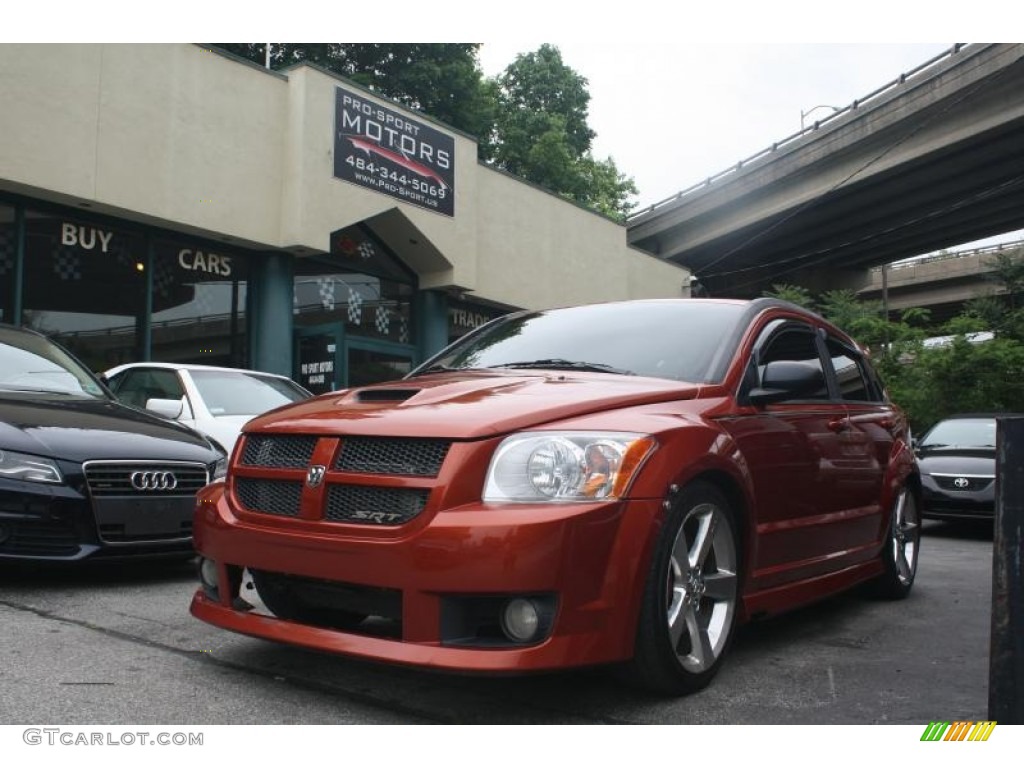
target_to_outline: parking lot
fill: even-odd
[[[0,668],[0,722],[88,724],[349,724],[440,723],[463,724],[631,723],[640,724],[925,724],[933,720],[985,720],[987,709],[991,587],[991,529],[926,522],[916,586],[908,601],[889,603],[851,594],[742,630],[722,672],[704,692],[682,699],[658,699],[623,687],[602,669],[518,678],[456,676],[367,663],[300,650],[221,631],[191,618],[187,608],[195,583],[192,563],[58,570],[40,565],[0,569],[0,631],[8,662]]]

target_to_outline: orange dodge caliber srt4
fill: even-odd
[[[334,392],[271,412],[248,423],[232,457],[226,480],[209,485],[199,493],[194,530],[201,580],[190,611],[205,622],[248,635],[361,658],[461,671],[522,672],[611,663],[641,686],[677,695],[702,688],[718,671],[739,623],[795,608],[865,582],[888,599],[906,597],[915,577],[919,540],[920,483],[903,413],[892,404],[860,346],[825,320],[785,301],[682,299],[623,302],[510,314],[477,329],[398,381]]]

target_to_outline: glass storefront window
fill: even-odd
[[[195,363],[247,368],[247,323],[245,310],[249,262],[242,254],[187,241],[159,239],[154,242],[152,339],[151,358],[156,361]]]
[[[487,306],[454,301],[449,303],[448,312],[448,342],[452,343],[466,334],[494,319],[502,316],[512,310],[503,310]]]
[[[15,219],[15,211],[11,206],[0,205],[0,322],[13,323],[13,318],[15,279],[16,238]]]
[[[333,232],[330,239],[331,252],[328,256],[298,259],[294,268],[294,303],[295,325],[300,327],[342,321],[349,335],[393,341],[402,344],[411,344],[414,340],[411,305],[414,292],[415,276],[368,228],[355,225]]]
[[[364,274],[330,271],[330,266],[318,260],[304,259],[296,263],[294,281],[294,303],[295,325],[299,327],[342,321],[348,333],[359,337],[384,339],[410,345],[414,340],[411,317],[413,290],[412,286]]]
[[[25,246],[22,324],[52,336],[73,352],[92,370],[100,372],[116,364],[140,359],[142,335],[138,332],[145,316],[145,239],[137,233],[72,215],[44,213],[28,210],[25,217]]]

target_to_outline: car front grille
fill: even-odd
[[[118,497],[193,496],[208,483],[207,467],[200,463],[156,462],[117,462],[95,461],[86,462],[83,466],[89,492],[93,498]]]
[[[146,532],[132,531],[127,525],[115,523],[100,524],[97,529],[103,542],[113,544],[145,543],[182,541],[192,538],[192,520],[178,521],[177,528],[172,530],[169,525],[164,531]]]
[[[287,518],[319,519],[324,522],[384,527],[404,525],[426,510],[433,485],[431,479],[437,477],[452,445],[450,440],[417,437],[333,436],[288,435],[249,433],[243,438],[244,442],[232,474],[234,496],[245,511]],[[374,475],[374,483],[352,482],[354,475]],[[323,461],[325,466],[314,466],[314,456]],[[334,451],[334,459],[328,459],[326,454]]]
[[[933,475],[936,485],[943,490],[954,492],[974,492],[983,491],[993,484],[995,477],[982,477],[947,475]]]
[[[299,516],[303,486],[301,481],[283,480],[272,480],[243,477],[235,479],[235,493],[242,505],[249,511],[279,516],[294,517]]]
[[[243,465],[277,468],[305,468],[310,463],[312,455],[317,443],[317,438],[313,436],[269,435],[249,435],[245,441],[241,461]]]
[[[451,445],[451,441],[432,439],[393,439],[358,437],[350,437],[343,440],[341,451],[334,467],[341,471],[377,474],[408,475],[430,477],[436,477]]]
[[[328,487],[325,519],[330,521],[380,525],[401,525],[411,520],[421,513],[425,505],[430,492],[425,489],[416,489],[347,485],[338,484]]]
[[[37,521],[0,519],[0,554],[43,557],[62,557],[75,555],[80,549],[79,536],[71,520],[41,520]]]

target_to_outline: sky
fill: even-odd
[[[586,78],[590,95],[589,124],[596,134],[591,150],[598,159],[612,158],[620,172],[633,178],[638,189],[636,212],[672,196],[681,190],[720,173],[820,120],[951,50],[955,41],[931,43],[836,43],[696,42],[670,46],[625,41],[612,46],[595,41],[538,37],[483,43],[479,58],[485,75],[498,76],[519,54],[534,51],[546,41],[559,47],[564,63]],[[966,248],[1024,239],[1024,229],[960,246]]]
[[[592,146],[595,157],[612,157],[620,171],[636,180],[640,208],[657,202],[724,170],[800,130],[802,118],[809,125],[858,99],[949,49],[953,43],[915,44],[831,44],[695,43],[669,48],[638,43],[620,43],[611,57],[605,44],[538,38],[531,41],[484,43],[479,57],[485,75],[496,76],[520,53],[535,51],[544,41],[558,46],[564,63],[586,78],[591,99],[589,123],[597,135]]]
[[[566,64],[587,79],[590,96],[589,124],[596,133],[592,149],[598,159],[612,158],[620,172],[635,179],[638,211],[724,170],[801,130],[802,112],[810,125],[948,50],[957,41],[1019,39],[1024,28],[1024,5],[996,0],[860,0],[855,4],[828,4],[815,0],[728,0],[716,3],[637,0],[621,3],[574,0],[519,0],[506,4],[473,0],[380,0],[370,4],[326,3],[321,0],[248,0],[244,6],[200,0],[176,0],[173,11],[156,19],[140,16],[138,0],[38,0],[15,11],[0,30],[0,40],[167,42],[171,41],[344,39],[359,42],[481,42],[480,63],[485,75],[496,76],[519,55],[548,42],[558,47]],[[1024,238],[1023,230],[983,242]]]

